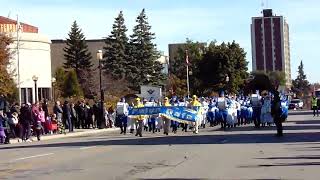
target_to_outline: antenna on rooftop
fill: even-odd
[[[7,18],[11,19],[10,18],[11,14],[11,11],[9,11]]]

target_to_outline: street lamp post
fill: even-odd
[[[101,62],[103,58],[103,55],[102,50],[98,50],[96,56],[97,54],[97,59],[99,62],[99,79],[100,95],[100,104],[101,102],[100,106],[101,110],[100,109],[101,113],[101,121],[102,121],[99,127],[102,128],[101,126],[105,127],[104,124],[105,120],[104,119],[104,94],[102,86],[102,62]]]
[[[35,94],[35,103],[38,101],[37,96],[37,85],[38,77],[35,75],[33,75],[32,80],[34,81],[34,85],[35,91],[34,90]]]
[[[228,86],[230,79],[228,75],[226,75],[226,80],[225,78],[226,84],[226,88],[225,88],[228,92]]]
[[[52,99],[55,103],[55,88],[56,78],[54,77],[52,77]]]

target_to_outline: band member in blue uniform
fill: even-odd
[[[156,120],[157,116],[155,115],[150,115],[147,120],[148,122],[148,129],[150,133],[152,131],[154,134],[156,130]],[[153,107],[157,106],[157,104],[154,99],[155,98],[150,98],[150,99],[146,104],[145,102],[145,107]]]
[[[226,129],[227,123],[227,114],[228,116],[227,107],[227,100],[224,95],[224,92],[221,92],[217,102],[217,106],[219,110],[219,117],[218,117],[221,124],[221,128],[224,129]]]
[[[129,105],[126,103],[125,98],[121,98],[121,100],[117,103],[116,114],[116,124],[118,124],[121,130],[121,133],[119,134],[123,134],[125,135],[126,133],[128,117],[128,111]]]
[[[261,109],[262,105],[261,100],[261,95],[260,97],[259,92],[258,90],[256,94],[252,94],[251,97],[251,103],[253,110],[253,120],[256,128],[259,128],[261,123],[261,118],[260,120],[261,114]]]

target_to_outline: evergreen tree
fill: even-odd
[[[147,17],[144,8],[139,15],[136,20],[137,24],[133,29],[133,34],[131,35],[129,52],[130,57],[128,60],[128,66],[130,70],[128,72],[128,78],[129,82],[133,83],[134,89],[138,89],[140,85],[148,84],[157,85],[161,85],[164,79],[164,76],[161,71],[163,66],[156,60],[160,57],[155,44],[153,44],[152,40],[155,39],[155,34],[150,32],[151,26],[149,25]]]
[[[298,74],[295,80],[293,80],[292,85],[293,83],[293,88],[294,92],[301,94],[306,94],[310,89],[310,84],[305,73],[304,72],[304,66],[302,61],[301,61],[299,66],[298,67]]]
[[[115,19],[111,33],[107,39],[106,38],[104,50],[105,50],[103,64],[104,62],[104,69],[107,71],[105,72],[111,75],[113,79],[122,79],[126,77],[127,71],[128,65],[127,67],[128,47],[128,38],[126,34],[127,29],[124,23],[124,19],[122,11],[120,11],[119,15]]]
[[[82,95],[82,93],[79,82],[78,81],[77,76],[74,70],[72,70],[68,72],[65,77],[63,89],[63,96],[66,97],[78,96]]]
[[[87,82],[89,81],[85,75],[86,73],[91,71],[92,63],[92,58],[91,54],[88,49],[88,45],[86,44],[85,37],[81,30],[77,24],[75,20],[72,25],[71,29],[68,35],[69,37],[66,41],[66,46],[64,49],[64,53],[65,51],[64,57],[66,61],[64,64],[65,69],[66,68],[73,69],[76,73],[79,81],[82,87],[84,87]]]
[[[56,92],[59,98],[60,95],[61,96],[64,89],[65,77],[66,77],[65,70],[61,67],[60,67],[56,70],[55,75],[56,80],[55,84],[55,88],[54,86]]]

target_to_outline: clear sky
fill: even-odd
[[[144,7],[153,30],[156,34],[156,42],[158,49],[167,53],[169,43],[185,42],[186,38],[197,41],[208,42],[213,40],[222,41],[230,41],[234,40],[239,43],[247,52],[247,59],[250,63],[249,70],[251,70],[251,44],[250,25],[252,16],[261,16],[262,4],[264,4],[264,8],[272,8],[275,14],[285,16],[290,28],[290,36],[291,58],[292,78],[296,77],[297,68],[301,59],[302,59],[305,65],[305,71],[310,82],[319,82],[320,66],[318,47],[320,43],[320,0],[269,0],[268,2],[260,0],[0,0],[0,15],[5,16],[15,19],[18,13],[21,21],[39,27],[40,32],[47,35],[52,39],[65,39],[73,21],[76,20],[82,29],[88,39],[95,39],[105,37],[110,33],[114,19],[118,14],[121,9],[124,13],[129,36],[135,23],[135,18]]]

